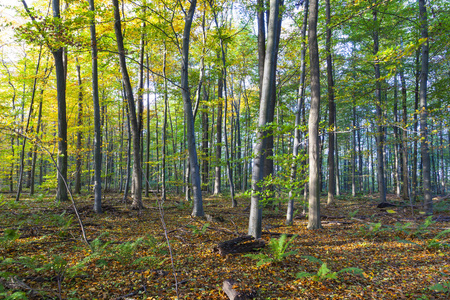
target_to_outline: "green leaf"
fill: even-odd
[[[314,276],[315,275],[310,273],[303,271],[301,272],[300,272],[296,274],[296,278],[305,278]]]
[[[306,255],[301,257],[304,258],[310,261],[311,262],[323,264],[323,262],[319,259],[313,256]]]

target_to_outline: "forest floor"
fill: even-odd
[[[122,195],[109,193],[103,199],[104,214],[96,214],[92,211],[93,201],[92,196],[79,196],[75,198],[92,250],[82,241],[80,227],[70,203],[54,203],[51,195],[41,194],[32,198],[25,195],[15,204],[13,195],[0,193],[0,299],[15,299],[176,299],[177,291],[180,299],[229,299],[222,288],[223,280],[230,279],[236,281],[234,288],[243,293],[253,294],[256,299],[450,299],[450,199],[435,198],[435,215],[431,218],[391,195],[388,200],[398,206],[379,209],[375,195],[337,197],[336,206],[326,207],[323,198],[321,209],[323,230],[307,230],[307,217],[298,214],[292,226],[285,226],[284,204],[280,209],[264,209],[262,239],[268,243],[272,239],[280,240],[283,233],[289,235],[278,253],[267,246],[251,257],[240,254],[222,255],[214,249],[219,243],[247,233],[249,199],[238,198],[239,206],[232,209],[229,197],[204,196],[204,209],[209,218],[192,218],[190,204],[182,202],[181,198],[171,197],[163,203],[165,221],[173,259],[173,266],[155,197],[144,198],[145,209],[138,211],[131,210],[121,201]]]

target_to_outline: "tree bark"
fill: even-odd
[[[308,35],[309,45],[310,67],[311,89],[311,99],[309,119],[308,123],[309,143],[309,200],[308,229],[321,229],[320,214],[320,193],[319,179],[320,175],[319,162],[319,136],[318,132],[320,113],[320,75],[319,56],[317,34],[318,8],[318,0],[312,0],[309,9],[309,26]]]
[[[223,87],[223,78],[222,72],[220,72],[218,82],[218,109],[216,125],[216,157],[215,174],[214,191],[214,195],[218,195],[221,191],[221,167],[222,145],[222,109]]]
[[[96,32],[95,19],[94,15],[90,21],[91,46],[92,68],[92,94],[93,98],[94,120],[94,191],[94,210],[97,214],[102,212],[101,201],[102,191],[101,182],[102,160],[102,138],[99,96],[98,89],[98,56]],[[94,0],[89,0],[90,11],[95,13],[95,5]]]
[[[335,187],[335,160],[334,156],[335,152],[334,146],[335,130],[335,122],[336,114],[335,110],[334,93],[334,88],[333,67],[331,47],[332,32],[330,26],[331,19],[330,4],[330,0],[326,0],[326,51],[328,89],[328,107],[329,111],[328,136],[328,192],[327,205],[333,205],[335,201],[334,198],[336,188]]]
[[[164,114],[163,118],[162,139],[162,163],[161,167],[162,171],[162,195],[161,197],[162,201],[166,201],[166,156],[167,126],[168,108],[169,104],[168,99],[168,92],[166,72],[167,52],[165,43],[164,42],[163,65],[164,88]]]
[[[253,161],[252,178],[251,186],[252,190],[248,234],[256,238],[261,238],[261,232],[262,210],[260,202],[260,189],[259,184],[263,177],[264,155],[267,145],[264,136],[265,126],[267,122],[267,113],[273,86],[272,81],[275,74],[272,70],[275,66],[275,58],[277,46],[277,34],[278,18],[280,2],[279,0],[270,0],[270,9],[268,31],[268,38],[264,64],[264,75],[262,81],[262,85],[258,125],[256,136],[256,141],[253,152],[254,157]]]
[[[188,11],[185,18],[185,24],[183,34],[182,54],[181,77],[181,89],[184,106],[184,111],[186,119],[187,138],[188,146],[190,170],[194,202],[193,207],[192,216],[204,216],[201,189],[200,174],[199,169],[195,139],[194,119],[188,79],[189,55],[190,33],[197,2],[197,0],[192,0]]]
[[[83,136],[81,131],[83,123],[82,119],[83,117],[83,92],[81,74],[81,68],[77,57],[76,59],[77,63],[76,70],[77,68],[78,89],[79,87],[78,99],[77,122],[78,127],[76,137],[77,135],[76,150],[76,165],[75,182],[74,193],[79,194],[81,193],[81,185],[82,163],[82,140]]]
[[[402,68],[400,71],[400,80],[402,88],[401,87],[402,97],[402,133],[401,137],[402,141],[402,197],[404,200],[409,199],[409,188],[408,167],[408,156],[407,135],[407,131],[406,131],[408,119],[407,110],[407,91],[406,84],[404,76],[404,72]]]
[[[385,204],[386,200],[386,189],[384,169],[384,140],[383,119],[383,115],[381,106],[382,104],[380,74],[380,66],[377,61],[375,64],[375,74],[376,88],[375,92],[376,96],[376,111],[377,121],[376,119],[377,127],[376,139],[377,149],[377,170],[378,188],[380,196],[380,202]],[[379,50],[379,33],[378,24],[374,30],[373,35],[374,46],[373,51],[374,55],[377,55]],[[373,12],[373,20],[376,25],[378,21],[377,18],[377,12],[375,9]]]
[[[68,201],[68,195],[65,183],[67,176],[67,164],[68,160],[67,151],[67,130],[66,107],[66,80],[63,56],[64,55],[62,47],[55,49],[51,49],[55,63],[57,92],[58,114],[58,153],[57,164],[60,171],[58,174],[57,187],[56,201]],[[56,20],[60,19],[60,0],[52,0],[52,4],[53,16]]]
[[[427,214],[431,215],[433,212],[433,207],[431,191],[430,157],[429,153],[427,119],[428,112],[427,109],[427,89],[429,57],[429,49],[427,11],[425,5],[425,0],[419,0],[419,9],[421,25],[421,37],[426,40],[422,45],[422,58],[420,80],[420,90],[419,94],[420,98],[420,129],[421,151],[423,169],[422,172],[423,179],[424,206]]]

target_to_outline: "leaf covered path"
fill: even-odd
[[[228,299],[222,289],[222,281],[231,278],[238,282],[236,289],[243,291],[255,291],[258,299],[448,299],[449,293],[444,287],[450,281],[449,233],[437,235],[449,228],[450,213],[448,200],[437,202],[435,215],[427,220],[416,207],[412,216],[410,206],[395,199],[389,199],[396,207],[385,209],[376,208],[377,200],[369,196],[354,198],[343,196],[337,199],[337,207],[321,207],[323,229],[314,231],[306,230],[307,218],[298,215],[293,226],[284,226],[284,206],[279,210],[265,209],[263,220],[263,239],[267,242],[284,234],[297,235],[288,250],[298,251],[280,261],[257,266],[256,261],[241,254],[221,255],[213,249],[221,242],[246,234],[248,222],[247,200],[239,199],[239,208],[231,209],[227,197],[206,197],[204,205],[208,218],[192,218],[190,205],[172,196],[164,204],[164,216],[172,249],[180,299]],[[4,195],[0,209],[2,243],[0,247],[1,295],[11,295],[12,280],[25,285],[15,290],[25,292],[29,299],[58,299],[60,292],[62,299],[176,299],[175,280],[156,202],[154,198],[144,199],[145,210],[133,211],[120,201],[121,195],[107,193],[104,203],[105,214],[97,215],[92,212],[92,200],[85,196],[76,199],[92,249],[88,249],[80,238],[80,231],[69,203],[54,204],[52,199],[43,196],[14,203],[9,196]],[[346,268],[359,268],[363,274],[338,273],[335,279],[317,275],[322,265],[310,257],[325,263],[330,275]],[[310,277],[298,278],[298,272],[309,272]],[[269,248],[265,247],[261,253],[271,256]]]

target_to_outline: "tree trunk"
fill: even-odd
[[[380,68],[379,63],[375,62],[375,69],[376,91],[375,89],[376,97],[376,111],[377,121],[376,119],[377,127],[376,141],[377,147],[377,170],[378,188],[380,195],[380,202],[385,204],[386,200],[386,189],[384,169],[384,144],[383,115],[381,106],[382,104],[380,74]],[[374,30],[373,35],[374,46],[373,51],[374,55],[378,55],[379,47],[378,27]],[[373,20],[376,25],[377,21],[377,12],[375,9],[373,12]]]
[[[252,191],[250,212],[249,221],[248,234],[256,238],[261,238],[261,232],[262,210],[260,202],[260,189],[259,184],[263,178],[264,155],[267,145],[264,136],[264,127],[267,122],[267,114],[269,107],[270,98],[273,91],[270,90],[273,88],[272,81],[275,74],[272,70],[275,66],[275,58],[277,46],[277,40],[276,36],[278,31],[278,18],[280,2],[279,0],[270,0],[270,8],[267,46],[265,54],[264,69],[264,75],[262,81],[262,85],[260,105],[258,126],[256,136],[256,141],[253,152],[254,157],[253,161],[252,178]]]
[[[400,167],[399,163],[400,161],[399,140],[400,142],[398,127],[399,123],[398,114],[398,82],[397,73],[394,76],[394,104],[393,108],[394,120],[394,129],[393,127],[394,135],[394,141],[393,145],[394,151],[394,167],[393,165],[394,185],[395,193],[399,198],[401,190],[400,170],[399,172]]]
[[[67,151],[67,130],[66,107],[66,94],[65,96],[66,88],[65,71],[63,57],[63,48],[56,49],[51,49],[55,63],[57,92],[58,114],[58,154],[57,163],[59,171],[58,174],[57,188],[56,201],[68,201],[68,195],[65,183],[67,179],[67,164],[68,160]],[[60,0],[52,0],[53,17],[57,20],[60,20]]]
[[[31,172],[30,193],[30,195],[34,195],[35,189],[35,172],[36,166],[37,154],[38,146],[34,144],[33,149],[32,161]],[[36,127],[36,136],[39,136],[41,125],[42,114],[43,100],[43,94],[44,90],[42,89],[41,89],[39,105],[38,112],[38,117]]]
[[[226,165],[230,190],[230,194],[232,202],[232,207],[237,207],[237,202],[234,196],[234,184],[233,179],[230,162],[230,158],[228,141],[227,134],[227,115],[228,107],[227,84],[227,75],[226,62],[225,51],[222,37],[218,31],[220,41],[222,66],[223,81],[224,95],[224,104],[225,108],[224,117],[224,126],[223,130],[225,143],[225,155]],[[216,12],[213,7],[214,18],[217,30],[219,30],[219,26]]]
[[[181,78],[181,89],[184,106],[184,111],[186,119],[187,139],[188,144],[189,160],[193,194],[194,201],[192,215],[195,216],[204,216],[201,189],[200,175],[196,147],[195,138],[194,119],[188,79],[189,57],[189,44],[191,27],[197,2],[196,0],[192,0],[185,19],[185,24],[183,34]]]
[[[216,159],[215,174],[214,191],[214,195],[218,195],[221,191],[221,167],[222,145],[222,108],[223,86],[223,76],[220,72],[218,82],[218,111],[216,125],[216,136],[217,134],[216,143]]]
[[[168,108],[169,104],[168,99],[168,92],[166,72],[167,52],[165,43],[164,42],[163,65],[164,88],[164,114],[163,118],[162,139],[162,163],[161,167],[162,171],[162,176],[161,180],[162,182],[162,195],[161,197],[162,201],[166,201],[166,152],[167,130],[167,124]]]
[[[320,175],[319,162],[319,132],[318,132],[320,113],[320,75],[319,56],[317,36],[318,6],[318,0],[312,0],[309,9],[309,26],[308,35],[309,45],[310,67],[311,89],[311,99],[309,119],[308,123],[309,143],[309,200],[308,229],[321,229],[320,214],[320,192],[319,179]]]
[[[79,194],[81,193],[81,185],[82,163],[82,133],[81,129],[83,124],[82,117],[83,119],[83,95],[81,73],[81,68],[78,61],[78,57],[76,58],[77,64],[76,68],[77,70],[77,76],[79,89],[78,98],[77,122],[78,127],[76,137],[77,135],[76,150],[76,163],[75,182],[74,193]]]
[[[31,99],[30,106],[28,114],[26,126],[24,131],[26,136],[27,135],[29,127],[30,122],[32,117],[34,102],[35,95],[37,82],[37,77],[39,70],[42,52],[42,47],[40,47],[37,65],[36,64],[36,69],[35,74],[36,76],[33,83],[33,86]],[[16,197],[15,201],[18,201],[20,197],[21,192],[23,183],[23,177],[25,162],[24,163],[24,158],[26,146],[26,140],[27,140],[24,136],[22,147],[20,160],[20,164],[19,179]]]
[[[402,197],[404,200],[409,199],[409,193],[408,162],[408,156],[407,135],[407,131],[406,131],[408,119],[407,110],[407,90],[404,75],[403,68],[400,71],[400,78],[402,89],[401,88],[402,94],[402,136],[401,134],[402,142]]]
[[[417,202],[418,186],[418,181],[417,176],[418,168],[417,170],[418,160],[418,141],[415,137],[413,148],[413,158],[412,177],[412,181],[411,186],[413,202]],[[420,56],[420,52],[418,49],[416,52],[416,69],[415,94],[414,117],[414,132],[417,132],[418,128],[418,119],[419,101],[419,97],[420,69],[419,60]]]
[[[429,60],[428,62],[429,53],[428,28],[427,13],[425,5],[425,0],[419,0],[419,9],[421,24],[421,37],[426,40],[422,45],[422,59],[420,81],[420,129],[421,151],[423,169],[422,173],[423,179],[424,206],[427,214],[431,215],[433,212],[433,207],[431,191],[430,161],[428,138],[427,117],[428,113],[427,108],[427,90],[428,70]]]
[[[145,181],[146,185],[145,192],[145,196],[148,197],[149,195],[150,183],[149,185],[150,175],[150,122],[150,84],[149,63],[149,56],[147,52],[146,56],[147,74],[147,99],[146,103],[147,115],[146,126],[147,124],[146,143],[147,147],[146,148],[146,161],[147,159],[146,168],[146,179]]]
[[[209,94],[204,85],[203,88],[203,103],[204,101],[202,112],[202,170],[202,182],[204,186],[204,190],[208,190],[209,180],[209,124],[208,109],[208,105],[206,104],[209,100]]]
[[[330,0],[326,0],[326,51],[328,89],[328,106],[329,110],[328,147],[328,192],[327,205],[333,205],[335,201],[334,202],[335,189],[335,160],[334,156],[335,152],[334,146],[335,130],[335,120],[336,116],[334,98],[334,86],[333,69],[331,48],[331,44],[332,34],[330,26],[331,19],[330,6]]]
[[[101,182],[102,160],[102,137],[101,126],[100,107],[98,89],[98,59],[97,42],[96,33],[95,18],[94,15],[90,21],[91,46],[92,68],[92,94],[93,98],[94,120],[94,178],[95,176],[94,185],[94,210],[97,214],[102,212],[101,201],[102,191]],[[95,13],[95,5],[94,0],[89,0],[90,11]]]
[[[294,140],[293,143],[293,162],[291,165],[290,175],[290,179],[291,185],[295,184],[297,172],[297,159],[299,151],[301,134],[300,130],[301,120],[301,115],[304,104],[305,85],[306,65],[306,34],[308,18],[309,0],[304,1],[304,14],[302,26],[301,45],[301,55],[300,80],[297,103],[295,118]],[[292,225],[294,216],[294,194],[291,188],[289,192],[289,199],[287,208],[286,219],[286,225]]]
[[[353,98],[352,117],[352,128],[353,126],[352,135],[352,141],[351,160],[352,182],[352,196],[355,197],[356,195],[356,103],[355,98]]]
[[[126,97],[128,104],[128,113],[130,118],[133,146],[133,169],[132,184],[133,198],[132,209],[140,209],[143,207],[142,200],[142,179],[140,149],[140,133],[138,121],[138,117],[136,114],[133,92],[127,69],[125,55],[125,51],[123,42],[123,38],[121,26],[120,13],[118,4],[118,0],[112,0],[114,7],[114,15],[115,21],[114,26],[117,42],[120,66],[125,89]]]

